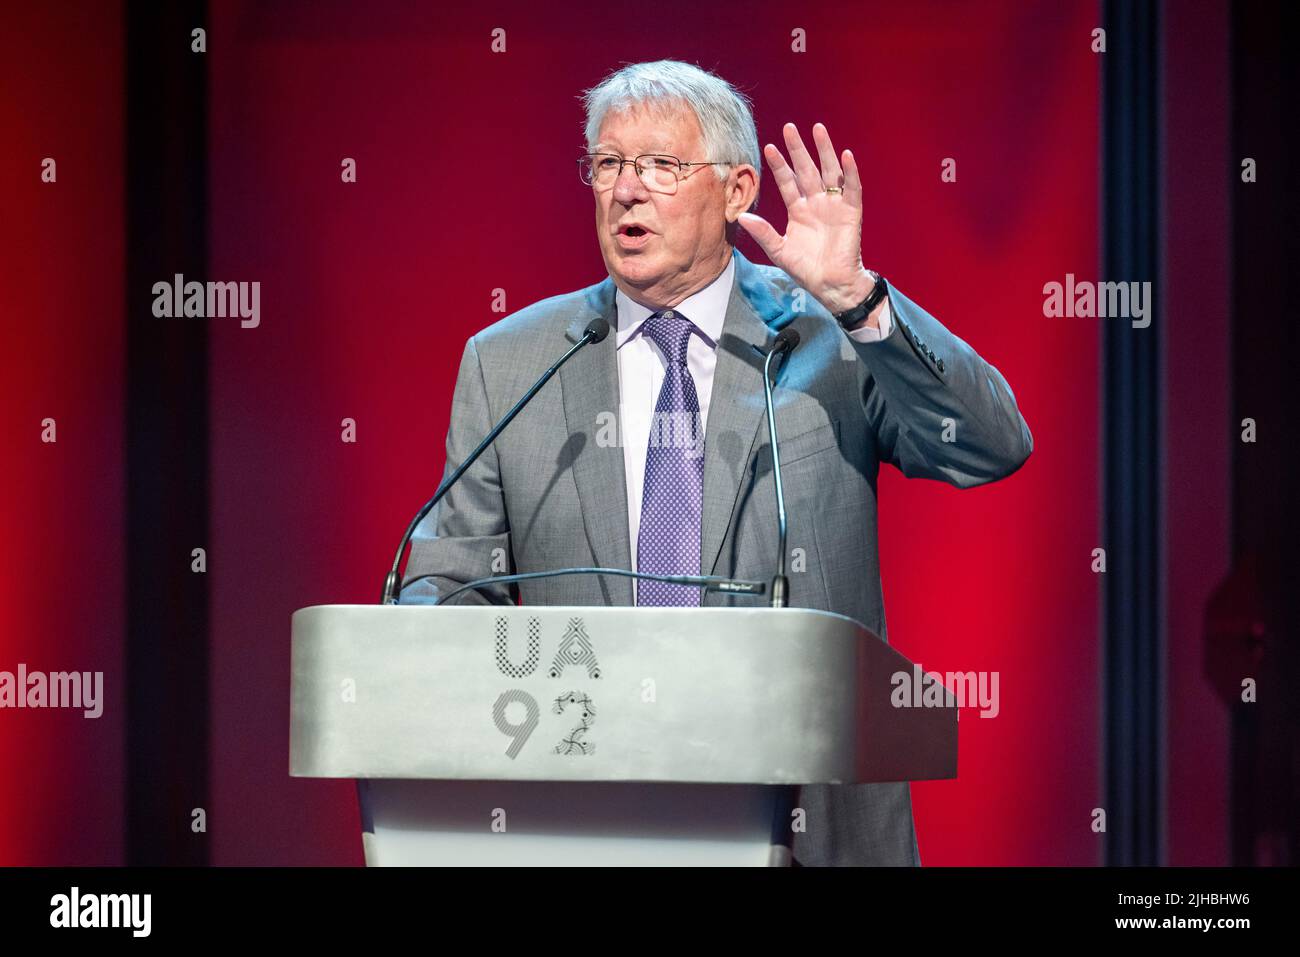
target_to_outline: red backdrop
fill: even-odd
[[[34,4],[6,9],[0,35],[0,391],[5,437],[0,493],[0,670],[104,672],[103,714],[93,720],[74,710],[0,710],[0,864],[115,864],[123,860],[124,603],[123,534],[124,476],[123,83],[121,10],[112,2],[59,6]],[[57,442],[42,443],[42,420],[55,419]],[[54,160],[55,181],[41,182],[42,164],[46,157]]]
[[[602,279],[589,199],[572,171],[583,120],[576,96],[621,62],[674,57],[715,69],[754,97],[761,142],[779,140],[780,124],[826,122],[838,147],[853,147],[874,192],[865,256],[1005,373],[1038,445],[1027,466],[1006,483],[964,492],[886,472],[880,481],[882,562],[891,641],[930,670],[999,672],[999,717],[962,717],[960,779],[912,786],[922,860],[928,864],[1093,864],[1102,858],[1088,815],[1099,804],[1098,582],[1088,563],[1098,539],[1098,323],[1042,317],[1043,282],[1097,273],[1098,58],[1088,50],[1096,3],[793,7],[765,0],[731,11],[682,2],[608,9],[599,17],[514,4],[456,10],[312,3],[213,4],[209,22],[211,279],[262,282],[260,328],[213,320],[211,381],[212,837],[215,863],[360,863],[355,797],[349,784],[288,778],[289,614],[304,604],[374,600],[397,535],[440,477],[451,390],[464,338],[493,321],[492,291],[504,288],[509,309]],[[70,712],[0,712],[0,863],[119,863],[123,856],[123,140],[123,38],[118,4],[84,3],[11,11],[0,35],[0,194],[3,397],[10,460],[1,472],[0,669],[104,670],[105,716],[92,722]],[[760,212],[781,228],[780,197],[767,188]],[[42,157],[58,160],[58,184],[40,183]],[[45,417],[58,420],[58,444],[39,442]],[[358,183],[339,181],[343,157],[357,160]],[[342,418],[357,420],[359,442],[340,442]],[[956,159],[957,182],[940,182],[940,162]],[[792,30],[806,31],[807,53],[791,52]],[[505,29],[506,53],[491,52],[492,29]]]
[[[1098,583],[1088,564],[1099,537],[1097,401],[1099,325],[1042,317],[1043,283],[1098,272],[1098,60],[1088,47],[1097,4],[820,4],[809,9],[763,0],[734,9],[675,2],[566,11],[521,4],[430,10],[325,4],[215,4],[211,17],[211,280],[262,281],[261,327],[215,322],[212,330],[213,844],[216,863],[359,863],[356,805],[351,785],[288,778],[289,614],[312,603],[374,601],[397,536],[440,477],[451,389],[464,339],[493,321],[492,290],[505,289],[509,310],[603,278],[589,199],[572,171],[583,121],[576,95],[622,62],[675,57],[713,68],[753,96],[761,142],[779,141],[780,124],[826,122],[837,147],[852,147],[866,169],[872,202],[865,257],[1004,372],[1035,435],[1037,450],[1023,470],[1003,484],[964,492],[887,473],[880,482],[882,559],[891,641],[930,670],[999,672],[1002,710],[996,718],[962,717],[960,779],[912,786],[921,855],[926,864],[1099,864],[1101,843],[1088,824],[1099,795]],[[775,190],[766,188],[760,212],[780,228],[785,219]],[[357,160],[358,183],[339,181],[344,157]],[[343,418],[357,420],[358,443],[340,442]],[[943,158],[957,160],[957,182],[940,182]],[[793,29],[806,30],[807,53],[791,52]],[[505,29],[506,53],[491,52],[492,29]],[[745,255],[766,261],[748,240]]]

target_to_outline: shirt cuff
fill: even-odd
[[[883,310],[879,318],[879,329],[864,325],[848,331],[848,335],[857,342],[866,343],[877,342],[887,337],[892,329],[892,316],[889,302],[886,298]]]

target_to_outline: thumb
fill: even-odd
[[[746,212],[739,214],[738,221],[765,252],[769,259],[774,262],[782,244],[782,238],[772,226],[764,219],[758,215]]]

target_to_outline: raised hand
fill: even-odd
[[[763,151],[787,209],[787,228],[783,237],[763,217],[743,212],[738,220],[773,262],[833,313],[849,310],[869,296],[874,283],[862,263],[861,246],[863,214],[862,188],[856,161],[848,149],[838,159],[825,126],[817,122],[812,129],[821,168],[813,160],[793,123],[787,123],[782,130],[791,160],[788,164],[775,144],[767,144]]]

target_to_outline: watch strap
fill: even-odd
[[[883,276],[873,270],[867,270],[875,282],[872,291],[866,299],[857,306],[844,312],[833,315],[841,326],[848,329],[857,325],[874,310],[879,303],[888,296],[888,286]]]

